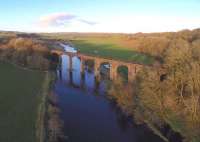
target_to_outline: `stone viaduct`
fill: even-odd
[[[86,55],[78,52],[77,53],[67,52],[57,50],[53,50],[50,52],[56,54],[60,56],[62,55],[66,55],[69,56],[70,68],[71,70],[72,68],[72,58],[75,56],[79,58],[80,58],[81,62],[81,72],[83,72],[85,67],[84,66],[84,62],[87,60],[93,60],[94,62],[94,72],[96,77],[98,77],[100,74],[100,66],[105,63],[110,65],[110,79],[113,80],[117,79],[118,75],[118,67],[123,66],[127,67],[128,69],[128,81],[131,82],[133,81],[137,72],[141,69],[143,65],[130,62],[126,62],[118,60],[111,59],[99,57],[90,55]]]

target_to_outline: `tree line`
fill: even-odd
[[[31,68],[31,69],[44,70],[55,69],[58,61],[58,57],[55,55],[51,54],[50,49],[43,43],[34,39],[30,38],[25,38],[17,37],[15,38],[8,39],[6,40],[2,40],[0,43],[0,61],[8,61],[21,66]]]
[[[162,44],[148,44],[148,42],[142,43],[146,46],[140,45],[144,48],[139,49],[143,52],[159,57],[159,63],[151,67],[145,67],[137,74],[134,82],[124,85],[120,78],[118,81],[114,82],[110,89],[108,94],[127,115],[132,116],[135,121],[139,123],[144,123],[157,130],[171,141],[181,141],[174,138],[178,136],[174,134],[180,134],[184,142],[200,142],[200,30],[195,30],[191,31],[185,30],[177,33],[157,34],[156,43],[164,43]],[[154,35],[147,35],[151,40]],[[162,40],[164,36],[168,40],[166,41]],[[171,133],[172,130],[177,133]],[[160,41],[158,35],[159,35],[161,40]],[[125,92],[122,90],[128,90]],[[176,136],[172,137],[172,135]]]

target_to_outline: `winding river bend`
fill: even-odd
[[[159,137],[153,134],[150,130],[143,126],[136,125],[127,118],[123,116],[116,106],[106,99],[105,94],[105,79],[101,79],[99,86],[96,85],[94,72],[90,70],[86,67],[84,70],[84,77],[81,73],[81,60],[77,57],[72,57],[72,65],[73,69],[71,72],[69,69],[69,57],[66,55],[62,55],[62,61],[60,70],[57,71],[58,78],[55,84],[54,91],[58,97],[58,104],[60,108],[61,112],[61,118],[64,122],[64,134],[68,137],[67,142],[163,142]],[[62,45],[68,53],[71,49],[75,53],[74,49],[68,46]]]

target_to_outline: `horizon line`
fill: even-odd
[[[192,28],[194,29],[185,28],[180,30],[172,31],[162,31],[158,32],[160,31],[150,32],[129,32],[131,33],[125,32],[80,32],[82,31],[78,32],[70,32],[66,31],[60,32],[38,32],[40,31],[36,32],[38,31],[34,32],[27,31],[11,30],[1,30],[0,28],[0,32],[8,32],[19,33],[34,34],[57,34],[61,33],[60,34],[68,33],[72,33],[87,34],[144,34],[159,33],[172,33],[184,31],[191,31],[200,29],[200,27],[198,28]]]

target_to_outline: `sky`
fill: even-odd
[[[0,6],[0,30],[31,32],[105,32],[122,33],[153,32],[160,32],[177,31],[185,29],[191,29],[200,28],[200,0],[2,0]]]

